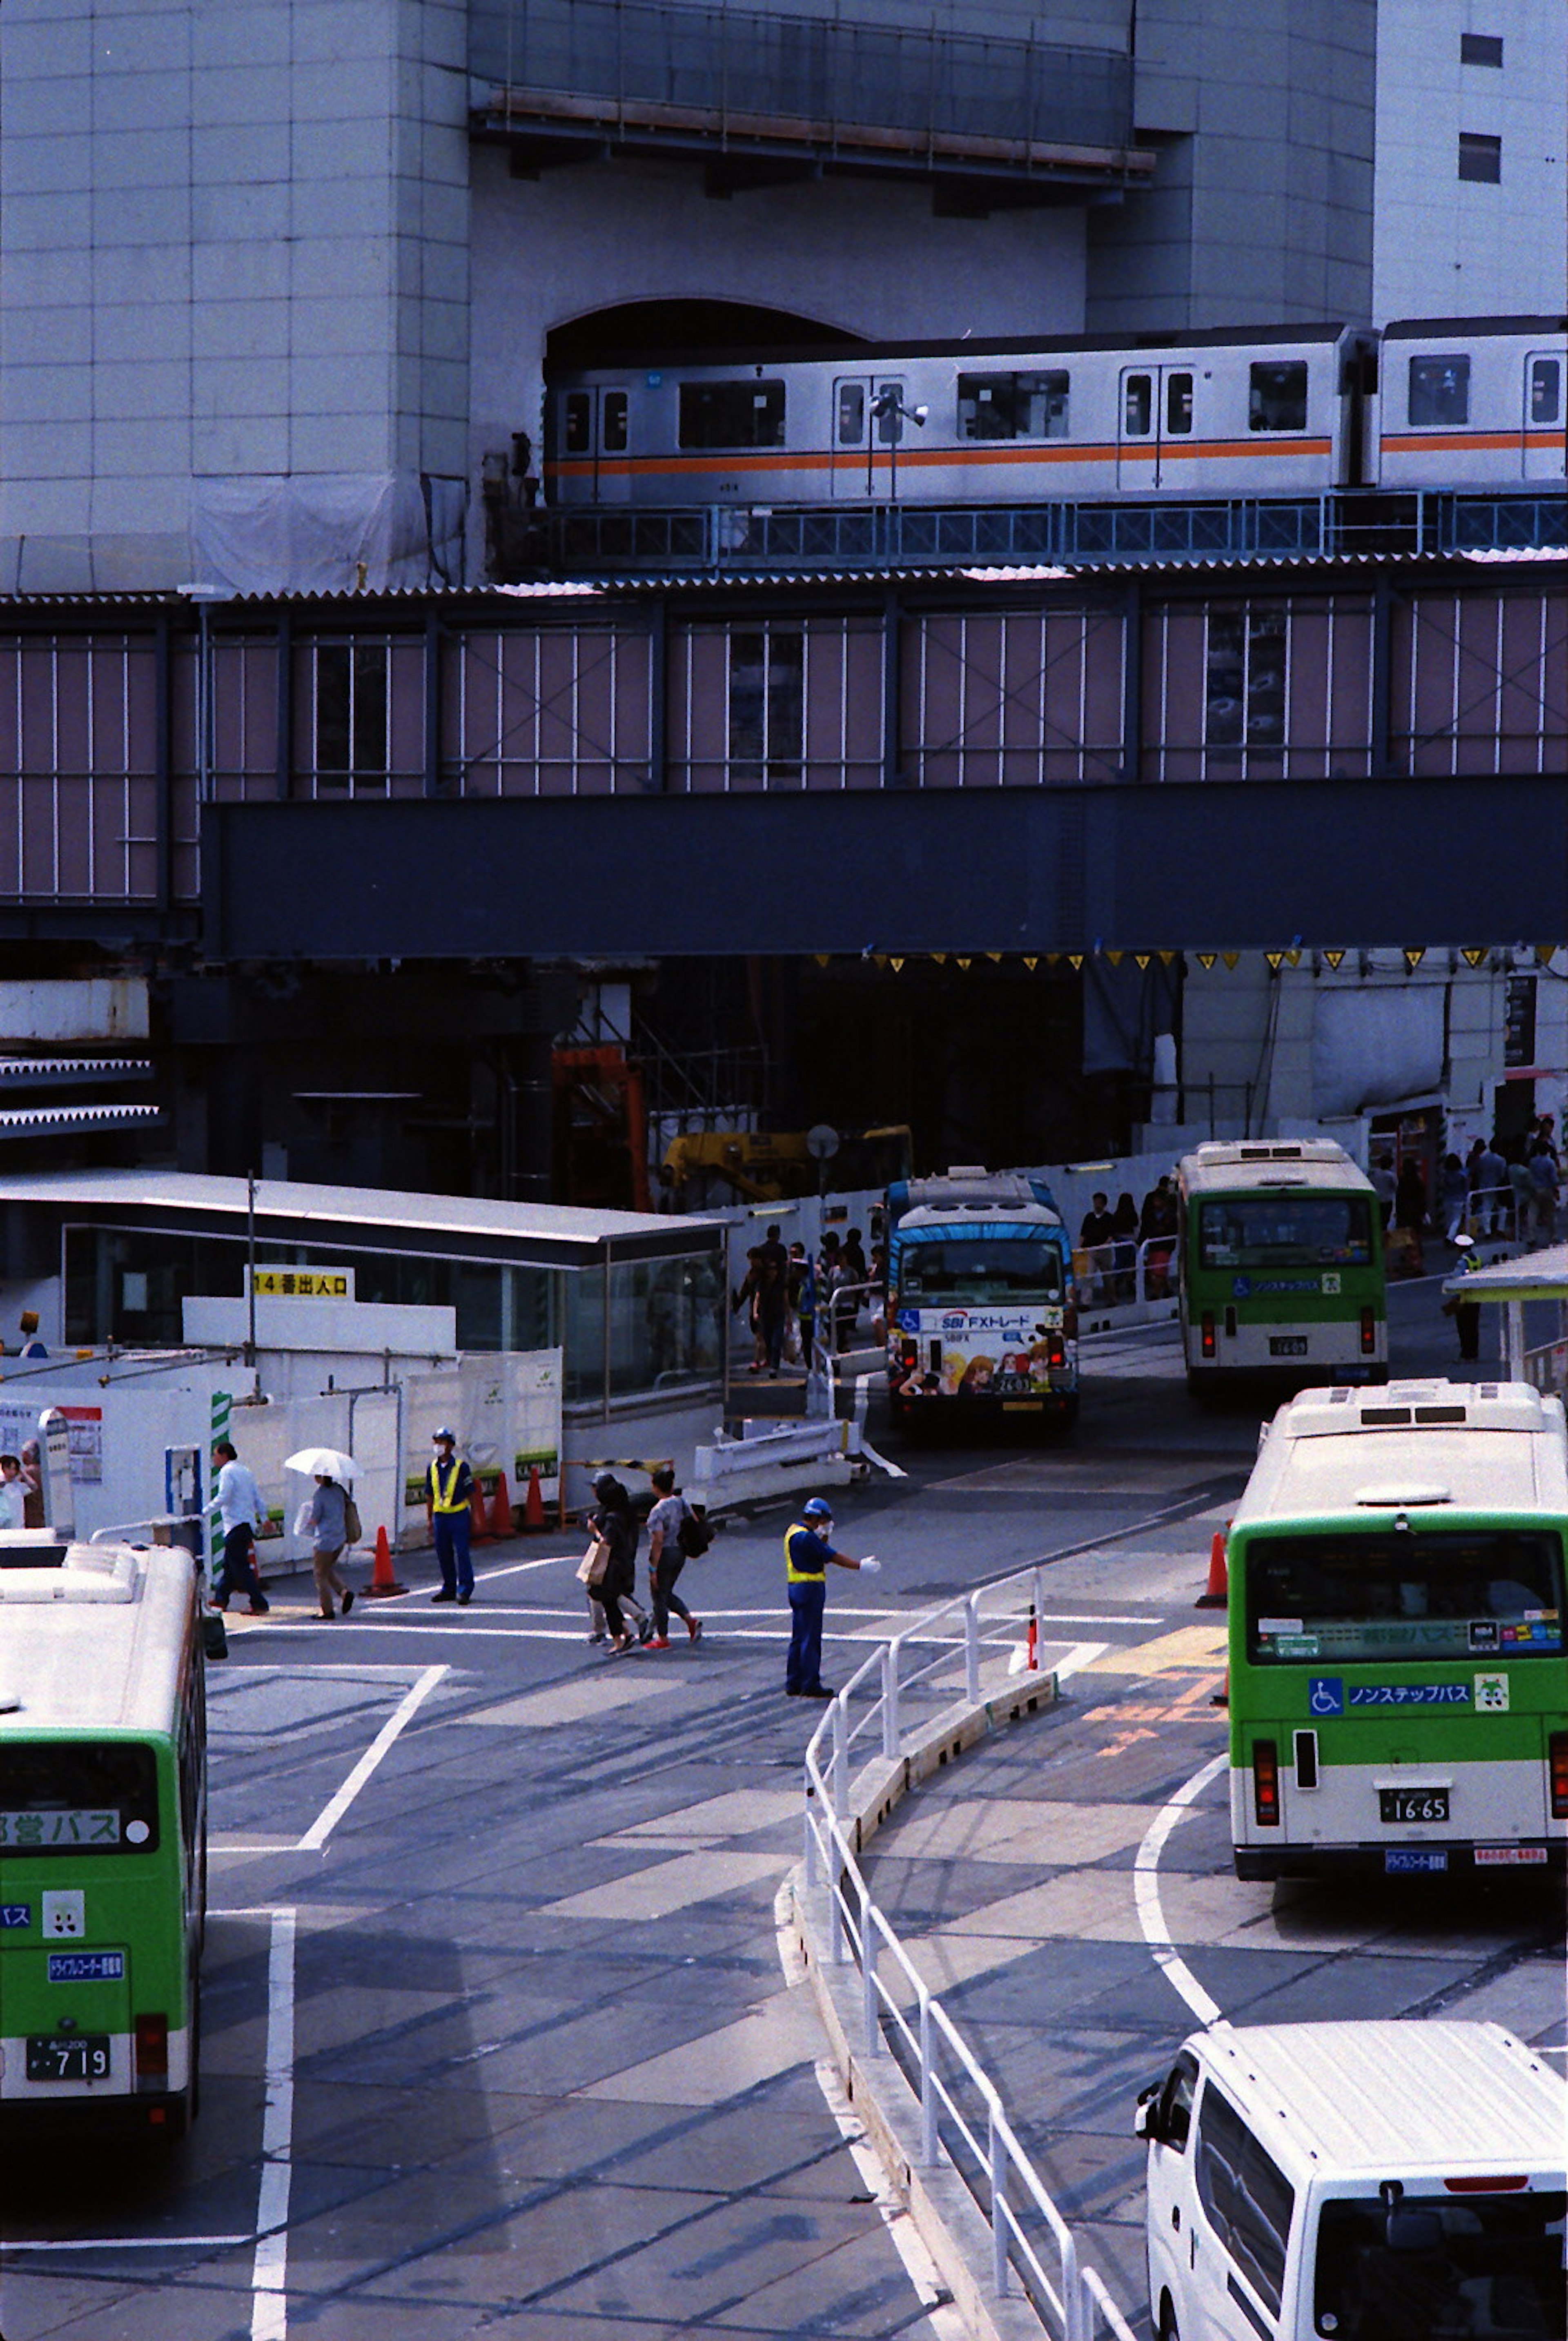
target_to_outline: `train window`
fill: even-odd
[[[1461,33],[1461,63],[1501,69],[1503,62],[1503,41],[1502,37],[1471,33]]]
[[[1553,424],[1559,421],[1562,413],[1560,362],[1554,358],[1534,358],[1530,364],[1530,418],[1532,424]]]
[[[1147,435],[1152,429],[1153,408],[1152,376],[1144,374],[1127,375],[1124,382],[1124,433],[1127,436]]]
[[[1409,363],[1408,422],[1413,425],[1464,424],[1468,420],[1470,363],[1469,355],[1413,356]]]
[[[1167,378],[1166,393],[1166,430],[1168,434],[1179,435],[1190,433],[1193,428],[1193,378],[1190,373],[1174,373]]]
[[[628,394],[623,391],[605,391],[603,397],[601,433],[603,450],[609,453],[624,452],[627,446],[628,432]]]
[[[1303,431],[1306,428],[1308,369],[1304,361],[1273,364],[1253,364],[1250,370],[1249,427],[1253,432]]]
[[[835,433],[837,444],[841,446],[859,446],[864,444],[865,426],[865,387],[862,383],[845,382],[838,385]]]
[[[744,380],[688,383],[680,385],[679,443],[682,448],[739,448],[783,446],[784,440],[784,386],[782,381]]]
[[[564,451],[567,455],[587,453],[591,445],[591,423],[592,403],[591,394],[584,391],[566,393],[564,401]]]
[[[1010,440],[1019,438],[1064,438],[1068,435],[1070,377],[1064,370],[1041,373],[960,374],[957,379],[958,436],[965,440]]]

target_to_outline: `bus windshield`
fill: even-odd
[[[1372,1197],[1294,1190],[1203,1200],[1198,1206],[1197,1250],[1201,1268],[1253,1270],[1323,1265],[1363,1266],[1372,1262]]]
[[[158,1805],[155,1759],[149,1746],[127,1741],[0,1741],[0,1852],[36,1854],[143,1851],[155,1849],[158,1840]]]
[[[1499,2341],[1564,2341],[1563,2245],[1568,2194],[1543,2193],[1403,2197],[1395,2216],[1399,2229],[1390,2240],[1390,2216],[1379,2200],[1327,2200],[1321,2210],[1315,2271],[1313,2330],[1343,2341],[1443,2341],[1483,2334]]]
[[[1257,1539],[1245,1549],[1249,1656],[1256,1662],[1358,1661],[1563,1655],[1563,1560],[1562,1536],[1553,1531],[1513,1529],[1323,1531]]]
[[[946,1301],[1001,1301],[1016,1295],[1059,1299],[1063,1289],[1062,1259],[1057,1248],[1041,1237],[981,1236],[967,1233],[948,1238],[904,1239],[900,1248],[898,1283],[901,1297],[933,1303]]]

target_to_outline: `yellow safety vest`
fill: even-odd
[[[457,1496],[455,1492],[462,1467],[460,1459],[454,1457],[445,1468],[447,1473],[444,1489],[443,1485],[443,1465],[437,1460],[433,1460],[429,1468],[429,1479],[432,1490],[434,1510],[444,1513],[464,1512],[469,1509],[469,1498]]]
[[[824,1582],[825,1579],[825,1568],[821,1566],[802,1568],[796,1566],[792,1547],[792,1539],[798,1534],[814,1534],[803,1523],[795,1523],[784,1534],[784,1544],[786,1565],[786,1581],[791,1584]]]

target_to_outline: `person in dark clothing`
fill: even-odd
[[[1466,1301],[1455,1293],[1443,1302],[1443,1314],[1452,1316],[1455,1322],[1461,1361],[1478,1361],[1479,1353],[1481,1310],[1478,1302]],[[1479,1265],[1473,1238],[1462,1232],[1454,1240],[1460,1255],[1455,1271],[1462,1275],[1473,1273]]]
[[[621,1606],[622,1599],[634,1591],[635,1563],[640,1530],[626,1488],[608,1471],[600,1473],[593,1484],[598,1506],[589,1514],[589,1524],[594,1534],[610,1544],[610,1555],[604,1576],[594,1592],[604,1609],[611,1637],[611,1653],[618,1655],[635,1647],[637,1638],[629,1630]]]

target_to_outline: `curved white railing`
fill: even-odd
[[[860,2047],[867,2060],[895,2058],[919,2104],[919,2167],[951,2166],[973,2195],[991,2230],[990,2290],[999,2300],[1016,2289],[1032,2304],[1044,2329],[1065,2341],[1090,2341],[1104,2329],[1123,2341],[1136,2338],[1095,2271],[1080,2264],[1075,2238],[1010,2124],[1000,2094],[937,1997],[923,1980],[894,1927],[874,1900],[857,1858],[860,1827],[851,1818],[854,1751],[860,1742],[864,1769],[888,1768],[890,1788],[902,1760],[915,1750],[905,1728],[915,1705],[933,1710],[982,1710],[984,1650],[1006,1650],[1009,1681],[1022,1635],[1027,1675],[1036,1656],[1035,1624],[1043,1608],[1043,1571],[1037,1567],[952,1599],[871,1653],[834,1698],[805,1752],[804,1869],[806,1888],[826,1895],[829,1962],[860,1968]]]

